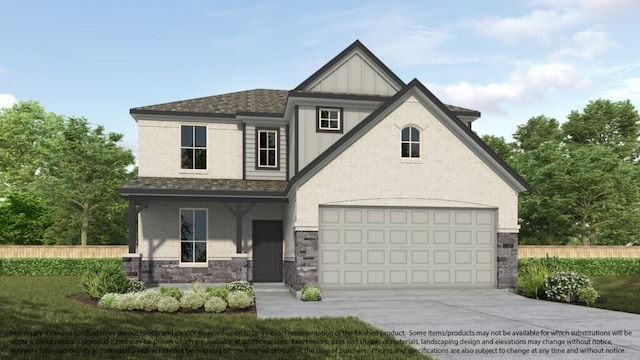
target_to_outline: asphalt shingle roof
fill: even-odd
[[[233,116],[239,114],[245,113],[254,114],[269,114],[280,115],[284,114],[289,92],[285,90],[265,89],[254,89],[252,90],[229,93],[218,95],[178,101],[134,108],[129,111],[133,114],[138,113],[190,113]],[[451,105],[446,105],[448,109],[457,115],[467,113],[470,115],[481,116],[478,111]]]
[[[146,194],[179,193],[199,195],[204,195],[208,194],[212,195],[224,193],[225,194],[249,192],[254,193],[273,193],[273,195],[284,195],[284,191],[287,185],[287,181],[263,180],[220,179],[188,178],[139,177],[138,177],[128,182],[120,189],[120,193],[124,195],[139,194]]]
[[[259,113],[284,114],[286,104],[288,95],[288,91],[283,90],[263,89],[254,89],[251,90],[229,93],[218,95],[147,106],[139,107],[131,109],[131,113],[157,112],[187,112],[213,114],[234,115],[241,113]]]

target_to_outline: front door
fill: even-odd
[[[283,225],[282,221],[262,220],[253,220],[253,282],[283,282]]]

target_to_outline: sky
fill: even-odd
[[[0,0],[0,107],[7,107],[18,101],[36,100],[49,111],[68,116],[84,116],[92,123],[125,135],[122,145],[137,152],[137,127],[129,112],[129,108],[258,88],[291,90],[358,38],[360,41],[406,83],[416,77],[443,102],[480,111],[483,116],[472,125],[477,134],[503,136],[509,140],[518,127],[533,116],[544,115],[563,121],[572,110],[580,111],[592,100],[604,98],[616,101],[628,99],[640,109],[640,49],[637,38],[640,33],[640,0],[532,0],[332,1],[216,1],[210,0],[162,1],[124,0],[96,1]]]

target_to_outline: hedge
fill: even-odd
[[[519,271],[523,271],[528,265],[536,262],[543,266],[552,272],[567,271],[571,271],[583,274],[589,276],[615,276],[640,275],[640,258],[568,258],[546,257],[544,258],[523,258],[518,260]]]
[[[51,275],[74,276],[80,276],[95,265],[100,266],[110,264],[122,264],[121,258],[0,258],[0,275],[9,276],[36,276]]]

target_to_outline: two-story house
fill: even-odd
[[[518,194],[528,188],[526,182],[471,131],[471,123],[480,117],[480,112],[444,104],[416,79],[406,84],[360,42],[356,41],[292,90],[256,89],[130,109],[139,131],[139,176],[119,190],[129,201],[129,254],[123,258],[127,273],[148,282],[187,282],[194,279],[210,282],[245,280],[256,282],[281,282],[294,291],[306,284],[318,284],[322,289],[351,288],[504,287],[513,286],[517,272]]]

